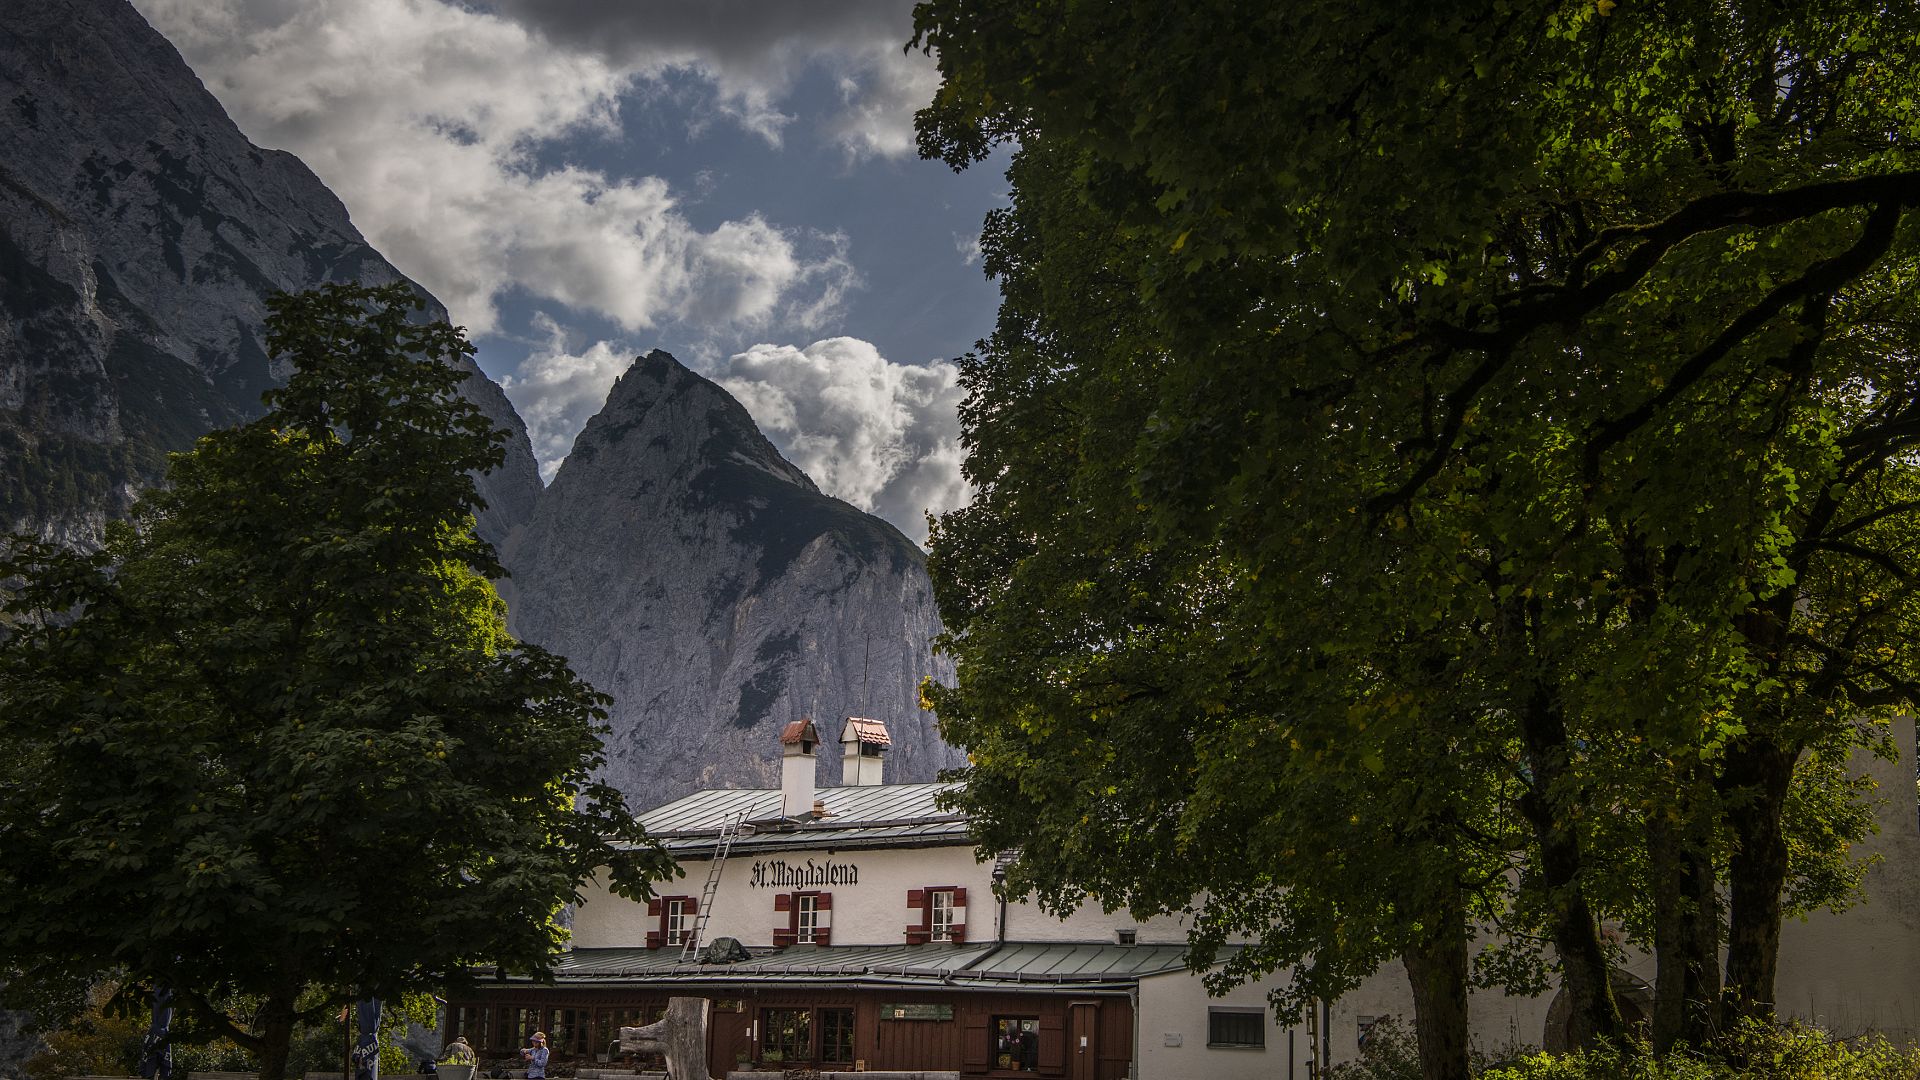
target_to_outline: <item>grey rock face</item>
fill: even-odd
[[[778,733],[789,720],[814,717],[828,740],[838,737],[840,719],[849,714],[883,718],[893,733],[888,780],[923,781],[960,760],[935,734],[932,715],[917,707],[923,677],[950,678],[950,667],[927,647],[940,626],[920,550],[887,523],[826,495],[775,450],[732,396],[661,351],[637,360],[614,386],[601,413],[589,422],[528,524],[508,548],[513,628],[518,635],[567,657],[576,672],[613,698],[608,778],[642,808],[706,786],[778,786]],[[841,766],[836,745],[822,747],[819,783],[837,785]]]
[[[260,414],[259,395],[286,373],[274,371],[262,344],[265,296],[333,281],[390,282],[403,276],[366,244],[339,202],[294,155],[251,146],[171,46],[123,0],[35,0],[0,4],[0,531],[23,530],[81,546],[97,543],[105,519],[125,513],[137,491],[163,476],[165,452],[185,448],[201,433]],[[530,512],[541,487],[525,429],[500,390],[472,367],[465,391],[509,436],[507,464],[482,479],[482,534],[499,545]],[[445,318],[444,308],[429,299],[431,317]]]

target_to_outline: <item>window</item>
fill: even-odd
[[[1020,1071],[1033,1072],[1038,1070],[1039,1021],[1035,1016],[1000,1016],[993,1018],[990,1034],[992,1039],[991,1058],[995,1069],[1003,1071]]]
[[[490,1028],[489,1022],[491,1011],[488,1007],[460,1006],[454,1012],[452,1031],[455,1036],[464,1035],[471,1046],[477,1049],[489,1046]]]
[[[823,1063],[850,1065],[854,1062],[854,1010],[850,1008],[823,1008],[818,1011],[821,1035],[819,1060]]]
[[[811,1011],[806,1009],[762,1009],[761,1014],[761,1060],[773,1062],[803,1062],[811,1060],[812,1044]]]
[[[949,942],[960,943],[965,941],[965,925],[966,889],[952,886],[940,886],[931,888],[910,890],[907,899],[908,906],[918,918],[917,925],[911,922],[906,928],[907,944],[924,944],[930,942]]]
[[[811,944],[815,942],[819,925],[819,896],[815,894],[801,894],[796,897],[795,909],[796,941],[802,944]]]
[[[938,942],[951,941],[954,922],[954,894],[952,890],[935,890],[928,893],[928,904],[930,915],[931,940]]]
[[[542,1014],[545,1010],[521,1007],[511,1011],[512,1019],[508,1032],[509,1038],[506,1045],[517,1050],[530,1044],[531,1035],[537,1030],[541,1030],[545,1022]]]
[[[797,944],[830,945],[831,893],[821,892],[789,893],[776,894],[774,902],[775,912],[787,914],[786,926],[774,928],[772,939],[774,947],[781,948]]]
[[[698,908],[696,900],[689,896],[656,897],[648,903],[648,915],[659,920],[657,929],[649,931],[646,936],[646,948],[655,949],[665,946],[681,947],[692,933]]]
[[[1265,1011],[1261,1008],[1210,1007],[1208,1046],[1264,1049],[1266,1032]]]
[[[587,1050],[587,1033],[585,1025],[586,1016],[584,1010],[568,1009],[554,1009],[549,1011],[547,1021],[544,1028],[548,1035],[548,1044],[552,1051],[561,1054],[584,1054]]]

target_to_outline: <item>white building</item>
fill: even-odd
[[[962,1076],[1061,1077],[1067,1080],[1308,1080],[1316,1032],[1278,1024],[1259,983],[1213,999],[1183,963],[1187,924],[1171,917],[1144,922],[1087,908],[1062,921],[1027,903],[1001,903],[993,895],[995,865],[977,862],[965,819],[937,804],[948,784],[882,784],[886,731],[879,722],[851,719],[840,733],[845,785],[814,790],[818,733],[810,722],[791,723],[783,734],[783,788],[705,790],[652,810],[641,821],[679,859],[687,874],[643,905],[591,887],[573,919],[573,944],[551,987],[505,980],[454,1006],[449,1020],[479,1048],[505,1057],[535,1029],[546,1030],[558,1058],[588,1064],[605,1051],[618,1026],[655,1020],[670,996],[693,994],[715,1000],[708,1050],[714,1074],[757,1066],[945,1072]],[[1920,1034],[1910,976],[1920,958],[1920,838],[1911,761],[1872,769],[1891,800],[1881,808],[1883,866],[1871,873],[1866,904],[1843,916],[1822,916],[1786,927],[1778,998],[1784,1012],[1817,1020],[1841,1035],[1876,1029],[1912,1041]],[[1392,1014],[1411,1022],[1412,998],[1395,964],[1328,1008],[1322,1052],[1334,1061],[1352,1058],[1372,1020]],[[1552,994],[1530,999],[1480,992],[1469,1005],[1477,1041],[1489,1046],[1551,1042]],[[748,958],[714,963],[687,942],[710,946],[722,937],[742,943]],[[1622,972],[1626,984],[1652,981],[1650,958]]]

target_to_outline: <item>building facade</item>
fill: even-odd
[[[686,873],[640,904],[590,885],[572,918],[573,944],[549,986],[504,979],[451,1006],[448,1034],[464,1033],[485,1057],[508,1058],[535,1029],[548,1032],[557,1063],[590,1066],[605,1059],[619,1027],[658,1020],[671,996],[695,995],[714,1001],[708,1054],[714,1076],[744,1069],[943,1071],[966,1077],[1041,1077],[1071,1080],[1308,1080],[1318,1063],[1351,1059],[1380,1017],[1413,1017],[1404,973],[1392,965],[1297,1029],[1280,1023],[1264,999],[1272,983],[1248,985],[1215,999],[1185,965],[1186,922],[1083,909],[1064,919],[994,897],[995,861],[977,861],[965,819],[939,805],[950,784],[882,784],[885,727],[856,718],[844,725],[839,744],[846,783],[817,791],[812,784],[819,732],[805,721],[783,732],[783,788],[698,792],[642,815],[646,830],[670,849]],[[1785,928],[1778,999],[1783,1010],[1848,1035],[1873,1029],[1910,1042],[1920,1036],[1910,973],[1920,958],[1920,837],[1911,758],[1868,770],[1892,797],[1881,804],[1880,866],[1870,872],[1865,903],[1845,915],[1819,914]],[[1476,1041],[1486,1046],[1553,1044],[1555,997],[1521,998],[1488,992],[1469,1002]],[[1617,976],[1630,1008],[1651,980],[1651,958],[1635,958]],[[723,937],[744,947],[723,957]],[[1900,745],[1914,746],[1910,723]]]

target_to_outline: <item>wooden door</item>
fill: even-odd
[[[1098,1080],[1098,1017],[1099,1003],[1095,1001],[1070,1002],[1070,1015],[1068,1027],[1067,1066],[1068,1080]]]
[[[751,1042],[748,1033],[753,1014],[745,1010],[724,1011],[716,1009],[710,1013],[709,1028],[709,1070],[714,1078],[724,1078],[729,1072],[741,1067],[738,1063],[738,1054],[743,1051],[751,1052]]]

